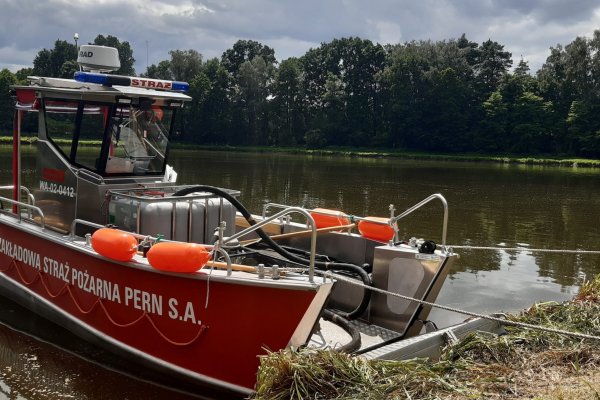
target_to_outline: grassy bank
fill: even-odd
[[[176,142],[171,145],[173,149],[194,150],[225,151],[259,153],[274,153],[297,154],[324,156],[362,157],[367,158],[397,158],[402,159],[477,162],[488,162],[508,164],[545,165],[571,167],[600,168],[600,160],[563,157],[541,156],[532,157],[511,155],[449,154],[434,154],[380,149],[342,148],[308,149],[301,147],[264,147],[242,146],[205,146]],[[23,137],[21,142],[25,144],[34,144],[38,141],[36,137]],[[99,146],[101,141],[80,141],[83,146]],[[0,136],[0,144],[12,144],[12,137]],[[66,141],[57,140],[58,144]]]
[[[481,333],[472,334],[455,345],[444,349],[441,359],[435,362],[421,359],[401,362],[365,359],[331,351],[288,350],[270,354],[261,359],[255,399],[355,399],[539,399],[600,399],[600,355],[598,341],[576,339],[564,336],[515,327],[507,327],[508,334],[503,336]],[[571,301],[561,304],[552,302],[535,305],[521,314],[507,316],[512,320],[600,336],[600,275],[593,280],[583,285],[578,295]]]
[[[33,144],[37,143],[37,137],[29,136],[21,137],[21,144]],[[87,140],[83,140],[78,143],[84,146],[99,146],[103,143],[100,141]],[[13,141],[12,137],[4,136],[0,136],[0,145],[12,145]],[[54,141],[58,144],[69,144],[70,141],[62,139],[55,139]]]
[[[430,160],[474,162],[488,162],[510,164],[546,165],[572,167],[600,168],[600,160],[563,157],[542,156],[530,157],[518,155],[443,154],[434,154],[403,151],[398,150],[349,148],[308,149],[301,147],[267,147],[235,146],[205,146],[175,143],[172,148],[218,151],[227,151],[261,153],[275,153],[298,154],[325,156],[335,156],[377,158],[392,158],[422,160]]]

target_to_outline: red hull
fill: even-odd
[[[317,293],[317,288],[281,285],[251,284],[242,284],[239,280],[206,279],[208,275],[172,275],[112,262],[9,226],[0,225],[0,272],[11,280],[25,287],[83,324],[83,328],[99,336],[104,336],[150,357],[168,364],[176,371],[203,375],[209,383],[215,380],[249,389],[254,387],[259,360],[257,356],[265,353],[265,349],[277,350],[287,346],[300,321]]]

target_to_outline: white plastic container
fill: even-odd
[[[230,236],[235,232],[235,210],[232,204],[227,200],[218,198],[202,198],[190,199],[186,197],[166,197],[136,196],[136,198],[113,195],[109,204],[109,223],[113,224],[122,229],[153,236],[162,235],[165,239],[212,244],[215,230],[219,226],[221,221],[225,221],[226,226],[225,235]]]

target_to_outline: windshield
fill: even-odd
[[[131,173],[140,175],[162,173],[164,165],[168,142],[168,134],[173,114],[172,110],[157,106],[145,107],[136,107],[127,105],[117,107],[112,120],[111,129],[111,138],[109,150],[109,155],[106,166],[106,173]]]

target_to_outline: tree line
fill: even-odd
[[[216,145],[303,146],[314,148],[337,146],[388,148],[411,151],[457,153],[476,152],[486,154],[544,154],[592,157],[600,157],[600,74],[600,29],[591,38],[579,37],[565,46],[551,47],[545,64],[533,75],[526,61],[520,59],[513,70],[512,56],[500,43],[490,40],[480,43],[469,41],[464,34],[458,39],[438,41],[415,41],[385,46],[355,37],[336,39],[311,49],[301,56],[277,61],[274,49],[253,40],[239,40],[219,58],[206,59],[196,50],[171,50],[169,58],[147,67],[141,76],[189,82],[192,100],[185,108],[177,123],[177,140],[192,143]],[[42,49],[33,60],[33,67],[12,73],[7,70],[0,71],[0,123],[3,130],[11,129],[12,101],[7,94],[9,85],[24,81],[27,75],[71,77],[77,68],[75,45],[58,39],[53,49]],[[122,42],[116,37],[99,35],[92,43],[118,47],[121,59],[119,75],[135,75],[133,53],[128,42]]]

